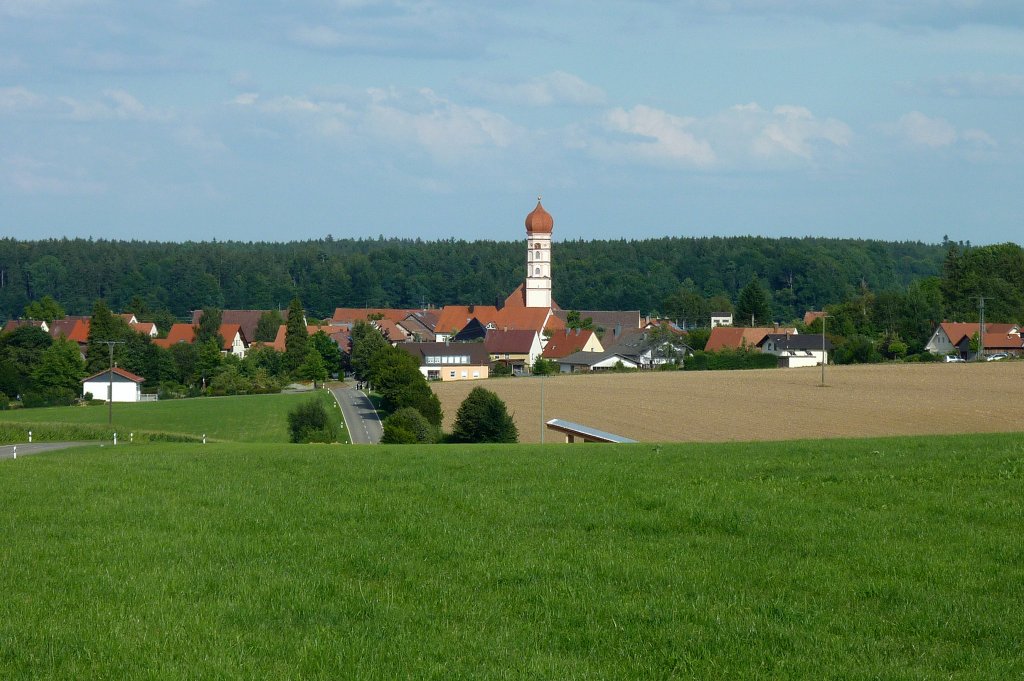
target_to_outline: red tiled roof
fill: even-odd
[[[243,335],[247,339],[255,338],[255,334],[260,318],[270,310],[232,309],[226,309],[221,311],[221,323],[237,324],[241,327]],[[198,326],[203,315],[203,310],[193,310],[192,324]],[[286,309],[278,312],[283,320],[287,320],[288,314],[288,310]]]
[[[435,329],[437,333],[453,334],[461,330],[470,321],[475,317],[484,325],[495,321],[499,310],[493,306],[477,306],[447,305],[442,308]]]
[[[111,370],[105,369],[82,380],[83,383],[91,380],[99,376],[104,375],[111,371],[115,374],[123,377],[137,383],[141,383],[145,381],[145,379],[133,373],[127,371],[118,367],[115,367]]]
[[[574,330],[567,329],[554,333],[549,339],[542,356],[547,359],[558,359],[582,350],[587,343],[595,334],[593,330]]]
[[[1024,342],[1019,334],[997,333],[986,333],[984,339],[984,344],[985,350],[1020,350],[1024,346]]]
[[[393,321],[389,319],[382,319],[371,322],[390,342],[402,342],[408,339],[407,334]]]
[[[724,349],[739,349],[745,346],[752,349],[769,334],[796,334],[797,330],[793,328],[757,327],[729,327],[719,326],[712,329],[705,347],[706,351],[712,352]]]
[[[488,330],[483,344],[490,354],[502,353],[529,354],[537,335],[537,331],[531,330]]]
[[[980,331],[980,323],[942,322],[940,326],[953,345],[957,345],[965,338],[970,339]],[[986,337],[990,334],[1006,334],[1016,327],[1015,325],[1006,323],[986,323]]]
[[[165,346],[169,346],[181,342],[190,344],[194,342],[195,334],[195,328],[192,324],[184,323],[176,323],[171,326],[165,339]]]
[[[45,322],[34,320],[9,320],[4,326],[3,331],[6,332],[12,331],[17,328],[24,326],[28,326],[41,327]]]
[[[131,326],[133,329],[142,334],[150,336],[154,335],[154,332],[156,328],[154,322],[139,322]]]
[[[815,320],[825,315],[824,311],[806,311],[803,320],[803,325],[808,326]]]

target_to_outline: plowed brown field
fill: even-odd
[[[820,386],[821,368],[702,372],[657,372],[637,374],[600,374],[498,379],[431,384],[444,408],[446,429],[450,429],[459,404],[473,387],[482,386],[502,396],[515,418],[522,442],[541,441],[541,394],[544,390],[544,419],[562,418],[642,441],[728,441],[1013,431],[1024,430],[1024,360],[972,364],[899,364],[827,367],[825,388]],[[545,441],[558,441],[557,433],[547,432]]]

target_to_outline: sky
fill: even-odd
[[[78,237],[110,239],[284,241],[325,237],[519,240],[539,194],[555,221],[555,240],[734,235],[811,236],[940,242],[944,236],[977,244],[1020,241],[1024,225],[1024,3],[1019,0],[560,0],[501,2],[474,0],[0,0],[0,235],[24,239]]]

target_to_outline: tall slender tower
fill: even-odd
[[[526,218],[527,244],[527,274],[525,282],[525,303],[527,308],[550,308],[552,303],[551,287],[552,277],[551,245],[553,224],[553,217],[541,206],[541,199],[539,196],[537,206]]]

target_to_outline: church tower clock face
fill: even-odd
[[[550,308],[552,299],[551,292],[551,244],[553,225],[553,218],[542,206],[539,196],[537,206],[526,218],[527,244],[527,271],[525,285],[526,307]]]

